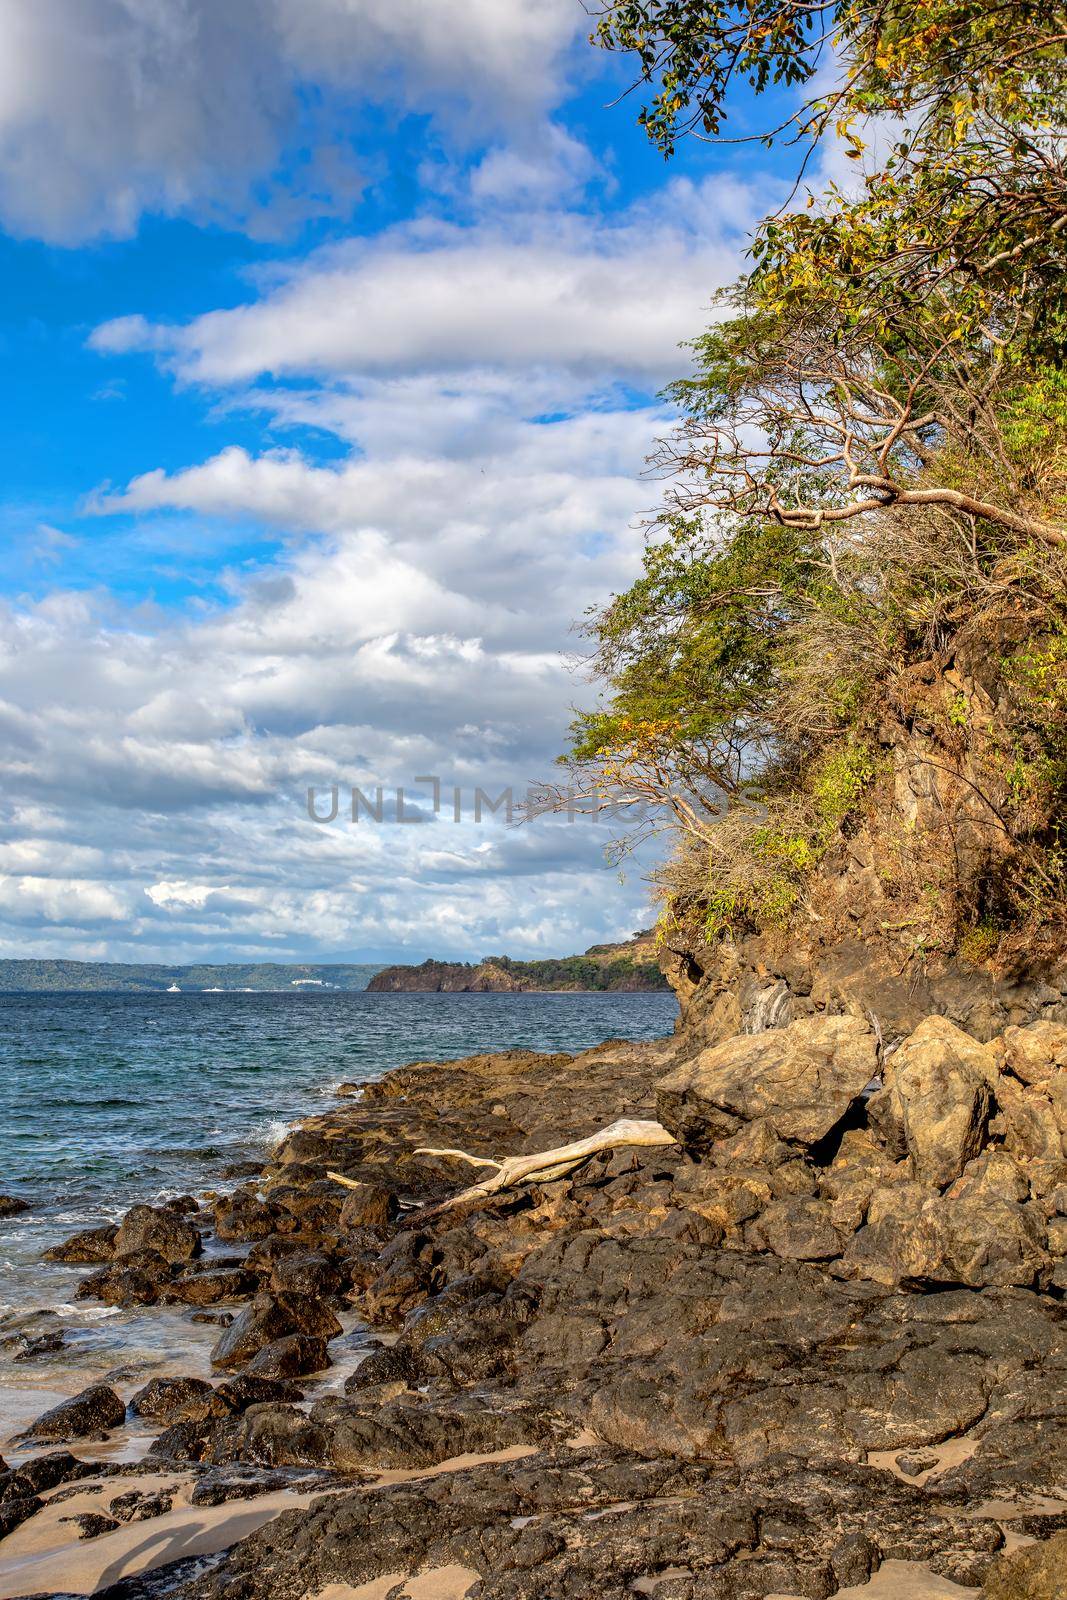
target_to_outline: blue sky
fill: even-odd
[[[550,776],[573,704],[595,692],[570,666],[577,617],[634,576],[655,487],[641,477],[643,457],[669,420],[656,393],[685,361],[678,342],[698,332],[713,291],[737,275],[750,226],[782,193],[787,156],[688,143],[668,168],[633,124],[638,102],[609,107],[624,83],[620,65],[584,44],[588,21],[574,0],[176,0],[38,0],[33,7],[0,4],[0,321],[5,382],[0,501],[0,954],[128,959],[340,959],[569,952],[647,921],[647,891],[638,865],[620,883],[596,827],[543,820],[520,829],[430,815],[417,827],[310,823],[307,787],[401,785],[432,772],[464,795]],[[757,125],[742,100],[733,131]]]

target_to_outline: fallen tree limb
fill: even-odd
[[[503,1190],[529,1183],[547,1182],[567,1175],[593,1156],[604,1151],[629,1147],[661,1147],[675,1144],[676,1140],[660,1123],[648,1120],[622,1119],[580,1140],[539,1153],[515,1156],[499,1161],[473,1156],[458,1150],[421,1147],[413,1152],[417,1156],[457,1159],[471,1164],[496,1168],[490,1176],[462,1191],[423,1214],[428,1215],[491,1196]]]

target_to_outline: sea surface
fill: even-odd
[[[389,994],[306,993],[191,993],[154,995],[91,993],[0,995],[0,1192],[29,1200],[31,1211],[0,1221],[0,1441],[55,1399],[103,1376],[127,1384],[159,1370],[205,1371],[206,1353],[220,1330],[190,1323],[187,1307],[120,1311],[73,1298],[79,1281],[89,1269],[41,1263],[41,1250],[79,1229],[117,1218],[133,1203],[234,1186],[226,1167],[265,1156],[292,1122],[326,1108],[341,1082],[370,1080],[413,1059],[445,1059],[512,1047],[578,1051],[609,1038],[648,1039],[671,1032],[677,1004],[669,992],[622,994]],[[34,1355],[33,1342],[60,1333],[60,1348]]]

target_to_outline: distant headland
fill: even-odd
[[[395,965],[379,970],[366,986],[370,992],[472,992],[650,991],[669,988],[660,969],[652,930],[641,930],[628,941],[591,946],[583,955],[522,961],[505,956],[487,956],[476,964],[427,960],[419,965]]]

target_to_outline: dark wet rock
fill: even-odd
[[[390,1225],[400,1213],[397,1196],[389,1189],[373,1183],[360,1183],[357,1188],[346,1190],[339,1218],[340,1225],[345,1228],[371,1227],[380,1228]]]
[[[346,1393],[380,1385],[398,1383],[405,1387],[414,1387],[427,1376],[425,1362],[417,1351],[406,1344],[374,1349],[360,1363],[356,1370],[346,1379],[344,1387]]]
[[[0,1220],[24,1213],[30,1209],[30,1203],[22,1198],[5,1194],[0,1194]]]
[[[330,1460],[323,1431],[301,1411],[292,1406],[269,1403],[252,1405],[239,1416],[219,1426],[212,1440],[209,1459],[216,1464],[239,1462],[268,1466],[279,1465],[321,1467]]]
[[[1067,1532],[1061,1532],[1041,1543],[1026,1546],[999,1558],[987,1574],[982,1592],[986,1600],[1063,1600],[1067,1593]]]
[[[212,1385],[203,1380],[190,1377],[163,1377],[154,1379],[134,1394],[130,1401],[130,1410],[147,1421],[165,1424],[187,1418],[194,1418],[207,1414],[207,1407],[214,1393]]]
[[[281,1225],[288,1225],[288,1219],[293,1219],[299,1232],[303,1235],[311,1233],[317,1235],[337,1225],[342,1205],[342,1189],[335,1183],[325,1177],[302,1185],[285,1184],[272,1186],[269,1195],[271,1206],[276,1207]]]
[[[174,1273],[174,1267],[155,1251],[146,1249],[116,1258],[112,1263],[87,1276],[79,1285],[75,1293],[75,1299],[94,1299],[113,1306],[150,1305],[160,1300]]]
[[[312,1296],[322,1299],[336,1293],[341,1284],[342,1274],[335,1263],[321,1253],[297,1252],[284,1254],[271,1265],[269,1288],[277,1294],[295,1294]]]
[[[309,1296],[260,1293],[225,1332],[212,1350],[212,1365],[222,1368],[242,1367],[268,1345],[291,1334],[302,1333],[327,1340],[342,1332],[341,1325],[325,1303]]]
[[[226,1164],[221,1171],[221,1178],[228,1180],[239,1180],[258,1177],[262,1171],[262,1163],[253,1159],[248,1159]]]
[[[157,1207],[143,1204],[132,1207],[123,1218],[114,1240],[114,1255],[120,1257],[150,1250],[170,1264],[176,1264],[190,1260],[202,1254],[202,1244],[199,1231],[177,1211],[169,1207]]]
[[[299,1404],[304,1395],[297,1385],[265,1376],[243,1373],[219,1384],[214,1391],[217,1398],[232,1412],[240,1412],[250,1405],[273,1402],[291,1404]]]
[[[80,1394],[64,1401],[42,1414],[20,1438],[25,1441],[63,1441],[71,1439],[104,1437],[110,1429],[123,1425],[127,1409],[114,1390],[102,1383],[88,1388]]]
[[[79,1539],[88,1540],[116,1531],[121,1524],[115,1518],[98,1512],[84,1512],[75,1515],[61,1518],[61,1522],[76,1524],[79,1530]]]
[[[202,1308],[226,1301],[243,1299],[255,1292],[259,1281],[256,1274],[242,1267],[231,1267],[214,1268],[183,1274],[167,1283],[162,1298],[168,1302],[178,1302]]]
[[[191,1314],[189,1319],[191,1323],[224,1327],[230,1327],[235,1319],[233,1313],[224,1311],[209,1311],[201,1310]]]
[[[56,1262],[75,1264],[95,1264],[112,1260],[114,1252],[114,1243],[118,1230],[115,1224],[108,1224],[79,1232],[61,1243],[47,1249],[43,1253],[43,1259]]]
[[[496,1452],[518,1445],[533,1445],[550,1433],[550,1423],[538,1410],[523,1408],[504,1409],[476,1402],[440,1405],[416,1395],[405,1395],[379,1406],[370,1395],[366,1406],[353,1399],[326,1398],[312,1406],[311,1419],[321,1431],[325,1450],[324,1459],[342,1470],[363,1467],[392,1468],[425,1468],[456,1456]]]
[[[253,1188],[245,1187],[236,1190],[216,1203],[214,1209],[215,1230],[220,1240],[261,1240],[280,1230],[280,1219],[278,1208],[261,1198]]]
[[[54,1330],[35,1337],[26,1337],[22,1346],[13,1356],[13,1361],[20,1362],[39,1360],[66,1349],[66,1338],[62,1330]]]
[[[240,1476],[232,1475],[241,1469],[228,1468],[209,1472],[200,1478],[190,1492],[190,1503],[197,1507],[211,1507],[230,1502],[251,1499],[260,1495],[304,1485],[290,1474],[258,1470],[247,1470]],[[324,1472],[317,1481],[325,1486],[331,1479]]]
[[[209,1449],[211,1440],[220,1424],[220,1419],[211,1414],[192,1420],[179,1420],[161,1432],[148,1448],[148,1456],[176,1463],[195,1462],[203,1460]]]
[[[405,1232],[398,1235],[387,1245],[378,1258],[376,1276],[361,1298],[361,1303],[370,1321],[395,1321],[421,1302],[432,1289],[443,1286],[443,1276],[440,1271],[440,1256],[431,1238],[419,1232]]]
[[[248,1375],[284,1380],[322,1371],[331,1364],[324,1339],[312,1335],[293,1333],[276,1340],[259,1351],[247,1368]]]
[[[0,1502],[0,1539],[4,1538],[41,1509],[43,1502],[40,1498],[31,1495],[18,1497],[13,1496]]]
[[[0,1479],[0,1501],[25,1495],[37,1495],[51,1490],[64,1483],[74,1482],[94,1474],[98,1469],[94,1464],[83,1462],[69,1452],[57,1451],[34,1457],[22,1463],[18,1468],[5,1472]]]
[[[688,1148],[700,1151],[739,1132],[742,1124],[763,1119],[781,1140],[806,1147],[817,1145],[844,1120],[878,1070],[876,1038],[868,1026],[854,1017],[806,1018],[784,1029],[731,1039],[700,1054],[661,1080],[657,1088],[658,1119]]]
[[[130,1490],[109,1501],[108,1510],[112,1517],[123,1523],[147,1520],[166,1513],[172,1509],[174,1495],[162,1490],[151,1492]]]

